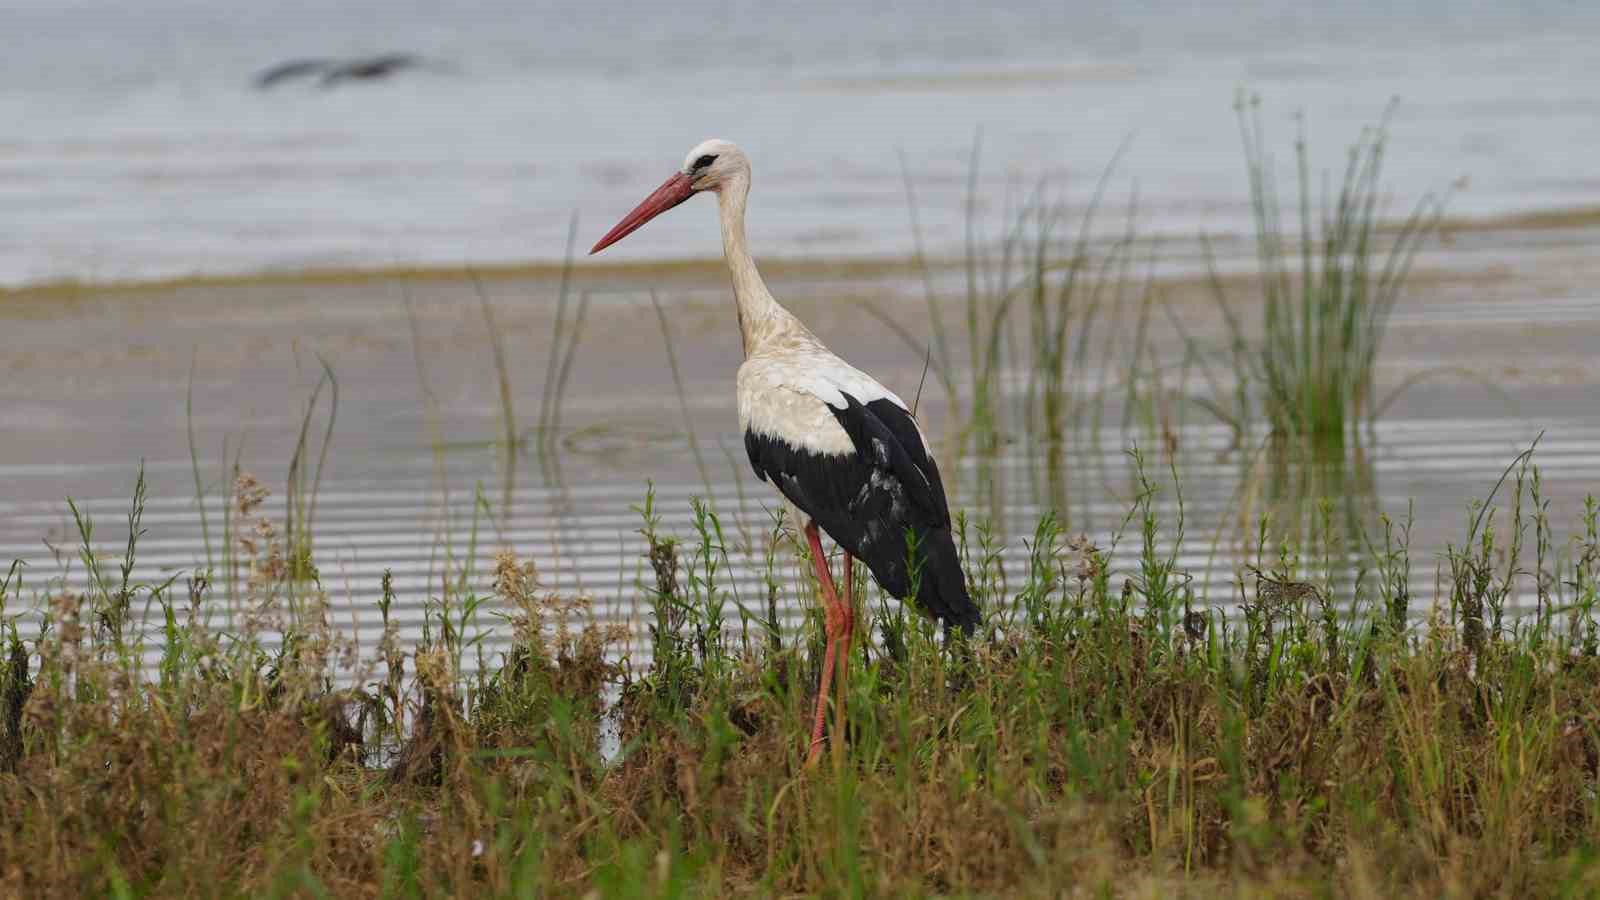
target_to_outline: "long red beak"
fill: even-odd
[[[684,202],[695,193],[690,176],[680,173],[675,173],[618,223],[592,247],[590,255],[597,253],[624,238],[658,215]]]

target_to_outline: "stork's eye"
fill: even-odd
[[[717,158],[715,154],[705,154],[696,159],[692,167],[692,171],[697,171],[711,165]]]

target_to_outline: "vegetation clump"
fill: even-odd
[[[579,599],[545,590],[531,565],[502,552],[488,590],[430,600],[422,639],[407,647],[384,594],[385,638],[360,649],[328,625],[322,593],[285,566],[243,564],[241,627],[212,626],[219,593],[202,574],[154,585],[95,578],[87,594],[50,593],[35,640],[7,626],[0,685],[0,893],[11,896],[230,894],[364,896],[598,894],[1005,894],[1230,892],[1399,894],[1592,893],[1600,889],[1600,672],[1594,607],[1600,596],[1600,516],[1591,500],[1574,539],[1557,544],[1525,456],[1507,517],[1480,505],[1466,540],[1442,561],[1432,606],[1413,601],[1404,523],[1389,528],[1348,582],[1337,577],[1343,555],[1258,544],[1231,597],[1204,597],[1177,563],[1182,536],[1161,520],[1147,480],[1115,541],[1133,545],[1135,563],[1118,568],[1112,552],[1044,518],[1030,541],[1025,579],[1007,586],[993,556],[969,550],[971,582],[989,610],[985,629],[957,653],[926,622],[879,609],[850,696],[849,748],[835,763],[804,771],[806,716],[816,663],[815,625],[785,635],[776,616],[724,617],[719,524],[703,507],[696,541],[665,538],[645,505],[650,581],[640,587],[658,660],[632,659],[627,629],[601,627]],[[507,615],[512,647],[473,672],[471,612],[492,605]],[[19,597],[20,570],[12,569],[0,602]]]
[[[1253,414],[1263,415],[1276,438],[1323,454],[1359,441],[1358,427],[1374,420],[1386,402],[1376,395],[1377,360],[1391,315],[1404,290],[1415,257],[1442,222],[1449,195],[1424,194],[1404,219],[1391,225],[1381,176],[1393,103],[1378,124],[1363,131],[1347,151],[1345,165],[1338,177],[1313,173],[1309,146],[1303,128],[1294,145],[1294,198],[1286,201],[1280,191],[1275,160],[1268,148],[1258,99],[1241,97],[1236,108],[1246,163],[1258,274],[1255,281],[1262,338],[1248,340],[1242,318],[1252,311],[1231,299],[1211,260],[1213,291],[1230,334],[1231,365],[1240,375],[1234,413],[1237,427]]]

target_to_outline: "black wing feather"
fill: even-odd
[[[879,584],[892,595],[904,599],[911,593],[913,574],[908,562],[908,536],[916,541],[922,567],[915,603],[950,626],[969,630],[979,621],[979,611],[968,592],[950,526],[950,515],[940,474],[910,413],[886,397],[864,404],[844,393],[845,407],[829,407],[855,448],[854,454],[825,454],[800,449],[779,438],[747,432],[744,443],[757,477],[770,481],[846,550],[867,564]]]

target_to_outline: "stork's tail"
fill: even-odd
[[[959,554],[951,531],[947,528],[925,530],[920,543],[921,569],[916,604],[950,628],[954,628],[965,634],[970,634],[981,621],[981,610],[969,593]]]

